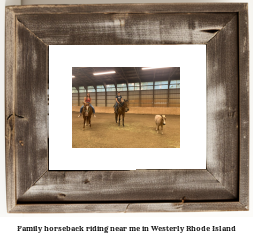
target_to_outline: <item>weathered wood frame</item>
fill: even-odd
[[[171,4],[95,5],[70,5],[18,6],[6,7],[6,169],[7,191],[7,210],[14,213],[77,212],[150,212],[187,211],[247,211],[249,202],[249,168],[249,68],[248,15],[247,4],[217,3],[213,4]],[[207,170],[159,170],[119,171],[48,171],[47,104],[48,64],[48,47],[52,44],[206,44],[207,48]],[[129,31],[133,37],[112,37],[113,34],[123,34],[123,29],[127,35]],[[104,24],[96,24],[107,21],[114,22],[109,30]],[[159,36],[155,33],[154,23],[159,23]],[[97,30],[93,31],[86,30],[89,24]]]

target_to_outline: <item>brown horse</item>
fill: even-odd
[[[83,104],[85,105],[84,106],[82,112],[84,120],[84,124],[83,127],[85,130],[86,121],[88,126],[89,125],[91,128],[91,121],[92,109],[90,105],[91,104],[87,102]]]
[[[124,100],[124,101],[122,100],[120,104],[119,102],[118,108],[115,112],[115,119],[117,124],[117,120],[119,123],[118,124],[120,127],[120,123],[121,115],[122,115],[123,126],[124,126],[124,122],[125,112],[128,112],[129,110],[128,106],[129,104],[128,100]],[[116,119],[118,119],[119,116],[119,120]]]

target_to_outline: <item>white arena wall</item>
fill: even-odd
[[[156,114],[175,115],[180,115],[180,107],[129,107],[129,111],[126,113],[141,114],[152,114],[156,115]],[[96,113],[114,113],[113,107],[98,107],[94,106]],[[75,112],[79,112],[80,110],[80,106],[72,106],[72,111]]]

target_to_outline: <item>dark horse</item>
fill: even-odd
[[[124,122],[125,112],[128,112],[129,110],[128,106],[129,104],[128,100],[123,100],[125,101],[120,102],[118,106],[118,108],[115,112],[115,120],[117,124],[117,120],[119,123],[118,124],[120,127],[120,119],[122,114],[123,125],[124,127]],[[119,116],[119,121],[116,119],[118,119]]]
[[[84,124],[83,127],[84,129],[87,121],[87,126],[88,124],[91,128],[91,121],[92,109],[90,105],[91,104],[87,102],[83,104],[85,105],[84,106],[82,112],[84,120]]]

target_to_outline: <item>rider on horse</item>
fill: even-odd
[[[91,107],[93,112],[93,116],[96,117],[95,114],[95,110],[93,106],[91,104],[91,98],[89,93],[88,92],[86,97],[84,97],[84,103],[89,103]],[[78,117],[80,117],[82,113],[82,110],[84,106],[83,104],[82,107],[80,109],[80,113]]]
[[[122,97],[120,94],[120,92],[117,92],[116,101],[115,106],[114,104],[114,108],[115,112],[117,112],[119,104],[121,103]]]

